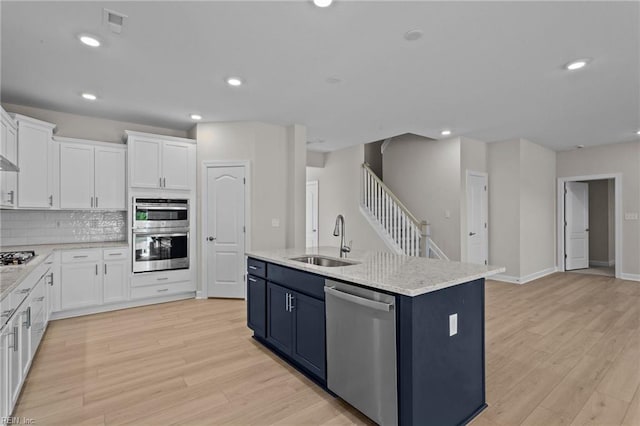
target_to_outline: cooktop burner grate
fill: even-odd
[[[35,255],[34,251],[17,251],[12,252],[0,252],[0,265],[4,266],[9,265],[20,265],[25,264],[32,259]]]

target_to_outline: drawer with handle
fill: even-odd
[[[156,285],[131,288],[131,298],[133,299],[150,298],[189,292],[195,292],[196,290],[195,282],[188,281],[184,282],[178,282]]]
[[[138,274],[134,274],[131,281],[131,287],[139,287],[170,283],[186,281],[191,281],[191,275],[190,270],[174,270],[172,271],[153,272]]]
[[[33,314],[36,315],[40,313],[44,309],[45,291],[45,287],[48,281],[46,276],[41,280],[40,280],[33,290],[31,294],[31,305]]]
[[[128,258],[129,249],[126,247],[121,248],[105,249],[103,251],[103,260],[107,261],[118,260],[123,260]]]
[[[96,262],[101,260],[102,250],[100,249],[92,249],[90,250],[73,250],[65,251],[61,253],[61,263],[68,263],[91,262]]]
[[[264,278],[266,278],[266,263],[252,258],[248,258],[247,263],[247,270],[248,274]]]

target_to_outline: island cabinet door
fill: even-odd
[[[248,274],[247,281],[247,319],[248,327],[254,330],[255,335],[259,337],[266,338],[266,284],[265,280]]]
[[[285,288],[269,282],[267,285],[267,341],[281,351],[288,355],[291,355],[292,344],[293,340],[293,316],[289,311],[289,298],[292,292]]]
[[[324,381],[325,379],[325,306],[323,301],[295,292],[293,292],[291,303],[291,311],[295,318],[294,325],[294,331],[293,350],[292,357],[299,363]]]

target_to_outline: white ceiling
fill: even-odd
[[[331,8],[318,9],[308,1],[288,2],[12,2],[2,0],[1,101],[186,130],[194,124],[188,117],[193,111],[204,115],[204,121],[233,121],[256,120],[280,124],[302,123],[308,127],[308,139],[326,141],[309,145],[312,150],[329,150],[409,132],[439,139],[441,128],[451,128],[454,136],[462,135],[486,141],[523,137],[558,150],[631,140],[640,126],[640,4],[636,2],[350,2],[337,0]],[[101,23],[103,6],[128,15],[122,35],[113,34]],[[87,31],[104,39],[103,47],[94,50],[77,42],[76,35]],[[561,69],[565,62],[581,57],[594,58],[589,68],[570,73]],[[411,29],[423,29],[424,38],[408,43],[402,36]],[[243,77],[247,83],[239,88],[228,87],[224,80],[230,75]],[[78,96],[83,91],[96,92],[100,99],[90,104]],[[327,77],[340,77],[341,83],[328,84]]]

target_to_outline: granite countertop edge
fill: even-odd
[[[43,262],[55,251],[60,250],[90,249],[99,248],[109,248],[128,247],[128,241],[115,241],[111,242],[86,242],[55,244],[32,245],[10,246],[1,246],[0,251],[34,251],[36,256],[24,265],[6,266],[0,266],[0,301],[10,294],[15,288],[21,284],[23,280]]]
[[[460,262],[411,257],[389,253],[377,253],[362,251],[353,253],[346,260],[360,263],[344,267],[326,267],[299,262],[289,259],[293,257],[313,254],[337,258],[338,247],[322,247],[314,249],[292,249],[268,251],[247,251],[244,255],[260,260],[342,281],[355,283],[373,289],[381,290],[405,296],[413,297],[505,272],[505,268],[491,265],[474,265]],[[379,259],[376,269],[381,271],[375,279],[371,279],[370,275],[371,266]],[[406,261],[415,271],[407,275],[400,271]],[[397,281],[401,281],[406,277],[408,281],[414,280],[411,287],[398,285]],[[391,259],[389,271],[384,270],[386,261]],[[459,269],[478,269],[472,272],[461,273]],[[441,276],[448,273],[453,276],[447,278]],[[364,273],[358,273],[364,269]]]

